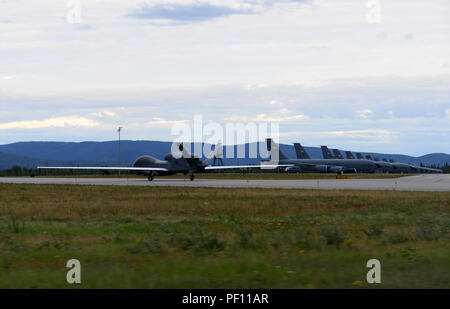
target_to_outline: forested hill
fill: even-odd
[[[22,167],[33,168],[39,165],[78,165],[95,166],[93,165],[109,166],[118,164],[118,141],[108,141],[106,142],[21,142],[4,145],[0,145],[0,169],[7,169],[14,165],[18,165]],[[130,165],[138,156],[146,154],[161,159],[170,152],[171,142],[153,141],[132,141],[126,140],[121,142],[121,165]],[[404,162],[419,165],[419,164],[441,166],[450,162],[450,155],[442,153],[435,153],[417,157],[399,154],[367,153],[363,152],[363,155],[369,154],[373,157],[392,159],[397,162]],[[227,158],[227,150],[225,146],[224,151],[225,157],[224,164],[249,164],[259,162],[260,157],[249,159],[248,156],[249,143],[245,145],[247,158]],[[322,154],[319,147],[307,147],[306,145],[305,149],[312,158],[322,158]],[[289,158],[295,158],[295,151],[293,146],[283,144],[279,147]],[[235,154],[238,147],[234,146]],[[263,142],[261,146],[265,146]]]

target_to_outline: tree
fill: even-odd
[[[11,171],[12,175],[17,176],[22,176],[22,168],[18,165],[13,165],[13,168],[12,166]]]

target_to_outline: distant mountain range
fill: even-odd
[[[110,166],[116,164],[116,162],[107,162],[95,161],[74,161],[52,160],[47,160],[38,158],[34,158],[23,156],[0,152],[0,170],[8,169],[15,165],[19,166],[23,168],[34,169],[39,165],[58,166]]]
[[[118,164],[118,141],[107,141],[105,142],[83,142],[79,143],[71,142],[21,142],[4,145],[0,145],[0,169],[7,169],[15,165],[28,168],[34,168],[39,165],[44,165],[55,166],[59,165],[80,166],[112,166]],[[171,142],[151,141],[131,141],[125,140],[121,142],[121,165],[126,166],[131,165],[136,158],[146,154],[151,155],[159,159],[163,159],[166,154],[170,152]],[[448,162],[450,165],[450,155],[442,153],[435,153],[417,157],[398,154],[393,154],[371,153],[362,152],[363,155],[370,155],[374,157],[391,159],[397,162],[402,162],[414,164],[435,165],[442,166]],[[227,158],[227,148],[224,146],[224,164],[255,164],[260,161],[260,157],[251,159],[247,158]],[[312,158],[322,158],[322,153],[320,147],[304,147],[305,149]],[[295,158],[295,151],[292,145],[281,144],[280,148],[287,157]],[[247,157],[248,157],[249,144],[245,145]],[[235,153],[237,153],[237,146],[233,146]],[[264,143],[261,144],[265,147]]]

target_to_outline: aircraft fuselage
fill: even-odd
[[[279,164],[291,164],[296,165],[302,168],[302,170],[309,171],[313,171],[334,172],[329,168],[336,167],[341,167],[345,169],[353,169],[360,173],[373,173],[378,167],[373,161],[362,159],[364,160],[352,159],[283,159],[279,161]]]

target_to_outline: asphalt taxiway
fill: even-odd
[[[421,175],[384,179],[342,179],[298,180],[240,180],[218,179],[200,179],[193,181],[186,179],[170,179],[162,177],[158,178],[151,182],[145,179],[129,178],[72,178],[26,177],[0,177],[0,183],[31,184],[101,185],[136,186],[191,187],[239,188],[265,188],[298,189],[346,190],[388,190],[411,191],[450,191],[450,174],[434,174],[430,175]]]

